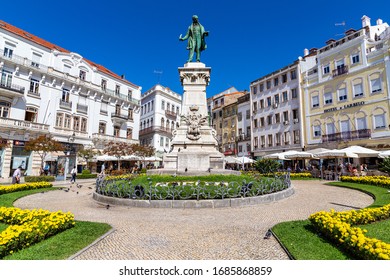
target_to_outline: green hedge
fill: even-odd
[[[76,179],[84,179],[97,178],[97,175],[99,174],[78,174],[77,176],[76,174]]]
[[[24,178],[25,182],[54,182],[55,180],[55,176],[25,176]]]

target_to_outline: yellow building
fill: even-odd
[[[327,148],[342,148],[353,145],[358,145],[378,149],[390,149],[390,119],[389,115],[390,109],[389,103],[390,97],[389,83],[390,71],[390,51],[389,47],[390,39],[390,29],[388,24],[379,19],[373,27],[368,17],[363,16],[361,29],[356,31],[352,29],[346,31],[345,36],[338,40],[328,40],[325,46],[317,50],[317,65],[305,73],[303,81],[305,117],[305,137],[306,149],[312,149],[320,147]]]

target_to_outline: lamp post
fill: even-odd
[[[65,148],[66,150],[66,159],[64,173],[64,181],[66,181],[66,178],[69,171],[69,160],[70,152],[72,148],[72,144],[75,140],[75,133],[74,131],[72,135],[68,137],[68,143]]]

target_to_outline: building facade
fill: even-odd
[[[331,39],[327,41],[325,46],[317,50],[317,64],[311,69],[305,73],[303,88],[304,92],[306,124],[305,124],[307,148],[313,148],[321,147],[328,148],[342,148],[353,145],[359,145],[375,149],[390,149],[390,143],[390,91],[389,87],[390,73],[390,29],[388,24],[378,19],[375,25],[371,25],[371,20],[366,16],[362,16],[362,28],[358,30],[351,29],[346,32],[343,38],[336,40]]]
[[[8,143],[0,150],[0,173],[2,177],[9,177],[18,164],[23,162],[27,175],[38,175],[40,168],[40,158],[34,153],[24,152],[23,145],[30,139],[43,134],[50,134],[65,145],[67,157],[60,157],[65,153],[61,153],[53,160],[53,166],[62,165],[66,158],[70,165],[77,164],[76,152],[83,146],[93,147],[102,149],[108,141],[112,140],[133,143],[138,143],[139,121],[139,111],[141,88],[104,67],[52,43],[51,43],[0,20],[0,69],[1,73],[0,94],[0,133],[1,141]],[[61,171],[53,167],[53,172]]]
[[[237,134],[236,138],[237,146],[237,154],[239,157],[244,156],[248,157],[252,157],[251,142],[251,137],[252,129],[251,125],[252,119],[250,109],[251,109],[250,98],[250,92],[246,92],[245,94],[237,99]]]
[[[141,145],[149,145],[154,147],[156,151],[156,156],[161,157],[170,150],[173,129],[179,126],[182,100],[182,96],[174,92],[168,88],[161,85],[156,85],[141,95],[141,106],[140,129],[139,136]]]
[[[303,102],[302,98],[301,81],[301,72],[315,65],[315,56],[306,50],[304,58],[300,58],[293,63],[283,68],[273,72],[254,81],[250,84],[251,92],[250,97],[252,120],[252,136],[253,152],[255,157],[260,157],[268,154],[282,152],[289,150],[301,150],[305,148],[304,137],[304,122],[302,106]]]

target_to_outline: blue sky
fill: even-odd
[[[2,1],[0,13],[1,19],[24,30],[76,53],[96,63],[103,65],[119,75],[124,74],[128,80],[142,87],[142,93],[159,83],[180,94],[182,93],[177,68],[184,65],[188,56],[185,43],[178,40],[180,34],[185,34],[194,14],[198,15],[200,23],[211,33],[207,39],[208,49],[202,53],[201,61],[212,68],[210,85],[207,89],[208,97],[218,93],[232,86],[240,90],[249,89],[250,82],[290,64],[303,54],[304,48],[322,47],[329,38],[339,39],[341,33],[351,28],[361,29],[361,16],[368,15],[373,25],[379,17],[385,22],[390,22],[390,0],[380,0],[371,2],[363,1],[338,1],[330,0],[321,2],[305,1],[283,1],[230,0],[218,1],[209,0],[187,1],[170,0],[160,1],[139,0],[85,1],[66,0],[61,2],[49,1],[22,1]],[[345,21],[345,26],[334,25]]]

